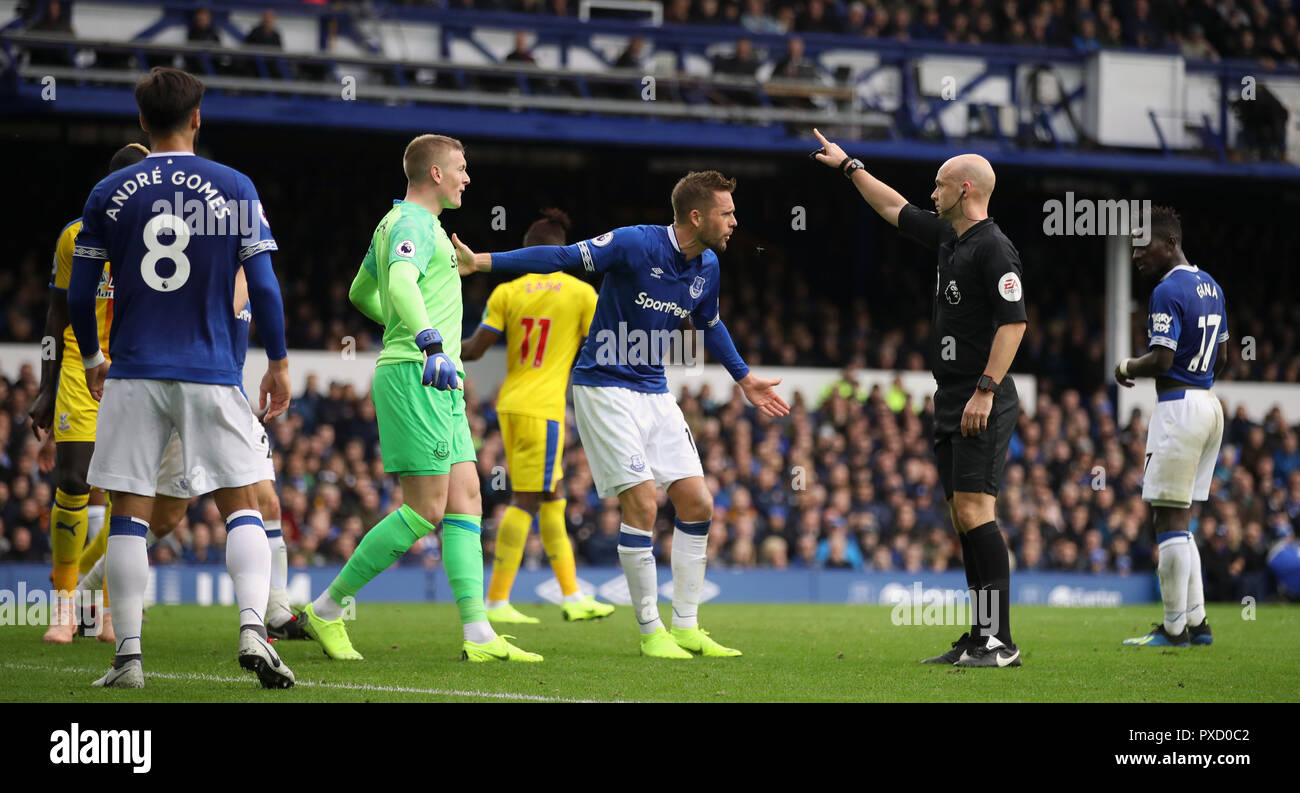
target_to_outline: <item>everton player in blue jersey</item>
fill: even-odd
[[[720,318],[718,304],[720,277],[718,257],[737,225],[732,195],[736,182],[713,170],[686,174],[672,190],[673,224],[624,227],[571,246],[536,246],[505,253],[475,254],[453,234],[462,274],[488,270],[515,273],[543,273],[576,268],[604,274],[594,318],[573,373],[575,416],[599,497],[618,496],[622,513],[618,550],[641,635],[641,652],[650,657],[687,659],[694,653],[716,657],[739,656],[741,652],[718,644],[698,624],[713,499],[704,482],[698,451],[681,411],[669,392],[661,361],[635,340],[660,338],[688,318],[702,333],[707,350],[730,372],[752,404],[769,417],[786,416],[790,407],[773,389],[781,380],[763,380],[749,371]],[[666,631],[659,616],[656,565],[652,550],[657,485],[664,486],[677,514],[672,547],[672,632]]]
[[[282,300],[269,255],[276,247],[251,180],[235,170],[194,155],[203,83],[177,69],[154,68],[137,83],[135,96],[153,154],[135,166],[112,173],[94,188],[84,208],[68,295],[70,319],[83,357],[89,391],[102,405],[88,482],[111,492],[114,504],[106,556],[118,640],[112,668],[96,686],[143,687],[140,622],[149,569],[145,544],[159,464],[172,431],[180,436],[190,488],[199,493],[212,491],[227,528],[227,562],[239,608],[238,662],[268,688],[290,688],[295,677],[267,642],[263,616],[268,601],[271,558],[254,484],[263,476],[250,432],[251,407],[241,392],[242,373],[237,358],[242,328],[231,310],[237,269],[245,269],[253,316],[266,346],[270,366],[262,382],[259,404],[272,419],[288,408],[290,393]],[[105,261],[114,262],[115,302],[110,342],[114,354],[110,367],[98,345],[93,312],[95,289]]]
[[[1227,317],[1222,289],[1208,273],[1188,263],[1181,246],[1181,222],[1174,209],[1156,206],[1151,213],[1149,245],[1134,245],[1131,256],[1142,276],[1157,281],[1150,297],[1148,323],[1149,352],[1139,358],[1126,358],[1116,366],[1115,377],[1120,386],[1132,387],[1134,377],[1155,377],[1158,397],[1148,431],[1143,499],[1152,505],[1159,552],[1158,571],[1165,619],[1145,636],[1125,640],[1123,644],[1145,646],[1183,646],[1212,643],[1212,635],[1205,616],[1201,561],[1197,545],[1188,529],[1190,503],[1207,501],[1223,432],[1222,406],[1210,390],[1227,363]]]

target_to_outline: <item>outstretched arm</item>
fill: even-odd
[[[541,273],[549,273],[567,269],[575,269],[584,262],[577,245],[569,246],[553,246],[539,245],[502,253],[474,253],[454,233],[451,238],[457,253],[459,273],[463,276],[476,272]]]
[[[624,266],[645,241],[640,232],[635,228],[624,227],[571,245],[561,246],[538,245],[502,253],[475,253],[454,234],[451,238],[457,253],[458,270],[462,276],[489,271],[520,274],[545,273],[582,268],[587,273],[603,273]]]
[[[874,177],[863,168],[855,171],[851,176],[851,180],[862,196],[879,215],[893,226],[898,227],[900,211],[908,202],[894,189]],[[830,167],[839,168],[846,159],[850,159],[840,146],[826,139],[817,129],[812,130],[822,146],[821,151],[814,154],[816,160]]]

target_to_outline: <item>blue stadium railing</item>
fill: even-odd
[[[1263,74],[1259,62],[1187,62],[1188,72],[1213,76],[1220,90],[1218,119],[1203,118],[1201,151],[1189,154],[1092,149],[1061,141],[1051,131],[1050,117],[1081,97],[1081,88],[1052,104],[1028,107],[1014,74],[1025,65],[1083,65],[1086,55],[1069,50],[878,40],[827,34],[802,35],[810,58],[830,50],[856,50],[879,57],[879,66],[855,74],[846,85],[803,84],[803,89],[821,98],[822,107],[797,110],[774,107],[769,95],[779,83],[683,74],[686,59],[744,35],[772,59],[785,49],[786,36],[750,34],[735,28],[666,25],[657,27],[626,21],[578,21],[571,18],[371,4],[362,24],[346,9],[274,0],[234,0],[212,8],[214,24],[236,40],[244,34],[231,22],[230,13],[274,9],[283,15],[315,19],[322,52],[310,54],[216,47],[153,44],[151,40],[164,30],[186,26],[197,3],[155,3],[121,0],[116,5],[138,6],[147,21],[128,41],[89,41],[25,34],[15,19],[0,32],[0,114],[135,115],[129,89],[135,71],[84,68],[84,51],[125,54],[136,66],[186,58],[213,88],[205,102],[205,116],[215,120],[286,123],[399,131],[427,128],[467,137],[501,137],[542,141],[788,152],[810,149],[809,126],[829,127],[861,157],[940,160],[952,154],[955,146],[983,153],[996,163],[1036,167],[1222,175],[1289,180],[1300,178],[1300,171],[1284,163],[1226,161],[1227,98],[1244,77]],[[555,45],[566,64],[571,48],[580,47],[608,62],[589,42],[596,35],[641,36],[658,51],[675,53],[679,75],[655,75],[669,102],[596,98],[596,85],[634,92],[642,86],[640,72],[610,70],[588,73],[504,64],[469,65],[450,61],[452,41],[474,42],[475,29],[529,30],[540,45]],[[1000,128],[995,106],[976,106],[990,121],[982,138],[955,139],[941,131],[922,140],[939,107],[921,96],[912,66],[921,58],[946,55],[980,59],[986,71],[960,88],[959,101],[988,76],[1010,77],[1011,104],[1029,111],[1016,130]],[[373,20],[436,23],[440,59],[429,63],[385,58],[363,29]],[[898,108],[865,107],[852,89],[883,68],[897,69],[902,81]],[[356,67],[384,74],[382,86],[359,86],[355,102],[340,102],[337,77]],[[722,107],[700,99],[704,90],[752,92],[753,107]],[[330,31],[353,42],[366,55],[346,57],[324,51]],[[541,95],[533,89],[543,77],[572,85],[574,97]],[[445,87],[413,85],[411,76],[420,69],[449,74]],[[33,52],[57,53],[69,65],[33,67],[24,60]],[[221,75],[213,57],[250,64],[242,77]],[[59,102],[43,101],[46,77],[59,81]],[[1300,69],[1279,66],[1266,74],[1300,80]],[[303,70],[313,70],[331,81],[292,79]],[[1040,145],[1023,145],[1035,130],[1049,139]],[[495,78],[496,90],[474,91],[474,86]],[[514,92],[508,96],[498,88],[504,81]]]

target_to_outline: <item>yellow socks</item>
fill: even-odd
[[[549,559],[563,595],[567,597],[579,592],[576,576],[576,564],[565,521],[566,499],[559,499],[542,503],[539,513],[539,528],[544,549]]]
[[[521,563],[525,544],[533,521],[533,515],[515,506],[509,506],[506,511],[497,530],[493,569],[486,600],[490,605],[508,602],[515,578]]]
[[[90,493],[71,495],[57,488],[51,515],[51,538],[53,554],[53,585],[62,597],[68,597],[76,588],[79,571],[78,561],[84,545],[87,532],[87,507]]]

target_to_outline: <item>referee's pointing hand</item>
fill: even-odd
[[[813,158],[829,167],[838,168],[843,161],[847,156],[841,147],[834,143],[829,141],[814,127],[813,132],[822,147],[820,151],[814,153]]]
[[[987,428],[988,420],[993,402],[993,392],[977,390],[966,405],[961,421],[962,436],[977,436]]]

